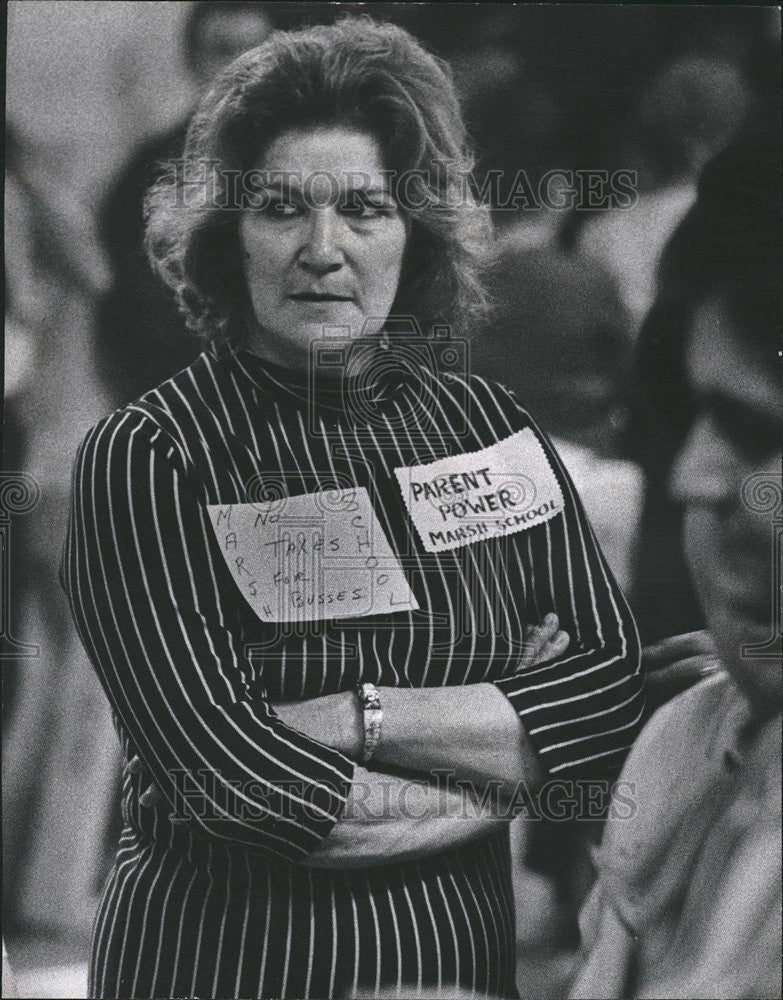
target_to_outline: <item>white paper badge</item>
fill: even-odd
[[[420,465],[395,469],[404,499],[425,550],[437,552],[529,529],[559,514],[563,507],[562,492],[540,442],[532,429],[526,428],[480,451],[466,453]]]
[[[416,610],[419,606],[375,513],[365,487],[355,487],[288,497],[266,502],[207,506],[219,548],[241,592],[261,620],[272,622],[299,622]]]

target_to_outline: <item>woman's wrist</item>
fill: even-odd
[[[364,745],[364,724],[362,707],[354,691],[340,693],[335,696],[338,700],[336,712],[329,714],[336,723],[335,741],[335,747],[354,760],[358,760]]]
[[[333,748],[355,760],[359,757],[364,741],[364,732],[361,708],[354,692],[343,692],[296,702],[272,702],[272,708],[283,723],[317,741]]]

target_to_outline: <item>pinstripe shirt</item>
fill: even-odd
[[[318,871],[299,864],[328,834],[344,809],[354,769],[351,759],[284,725],[268,704],[351,690],[360,679],[383,685],[417,687],[494,682],[511,701],[550,776],[571,777],[618,770],[637,732],[643,701],[637,632],[627,605],[607,568],[564,467],[548,440],[507,390],[476,377],[413,375],[372,381],[359,395],[318,387],[241,349],[208,350],[180,374],[93,427],[77,454],[62,577],[79,632],[111,703],[126,754],[138,752],[168,801],[152,809],[139,806],[139,778],[126,775],[122,803],[125,828],[96,921],[91,977],[95,996],[330,996],[393,985],[406,989],[451,984],[505,996],[514,994],[514,930],[507,843],[501,833],[428,859],[358,871]],[[275,625],[261,619],[240,593],[215,538],[207,507],[313,493],[347,484],[365,488],[381,528],[407,578],[418,609]],[[450,547],[428,552],[394,471],[476,454],[529,429],[545,455],[562,495],[562,510],[540,523],[488,538],[463,535]],[[554,610],[573,642],[560,659],[516,674],[526,626],[537,622]]]

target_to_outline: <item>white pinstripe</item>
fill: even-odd
[[[154,997],[157,992],[157,980],[163,943],[165,938],[164,933],[164,929],[168,912],[168,905],[170,896],[177,879],[178,874],[182,867],[182,857],[177,861],[177,866],[173,875],[169,882],[167,892],[163,902],[161,916],[158,931],[158,942],[151,980],[151,985],[150,992]]]
[[[422,966],[422,959],[421,944],[416,914],[410,896],[407,885],[404,881],[402,887],[410,914],[416,947],[416,953],[417,975],[416,984],[417,992],[421,992],[423,971]]]
[[[163,869],[163,860],[159,859],[158,869],[152,882],[147,899],[145,904],[140,935],[140,939],[142,943],[139,947],[131,990],[134,995],[137,991],[138,978],[143,950],[143,944],[147,931],[147,925],[149,914],[150,905],[155,887]],[[126,924],[126,931],[124,936],[123,955],[127,939],[127,922]],[[122,966],[122,957],[120,963]]]
[[[288,979],[291,953],[291,948],[293,929],[293,891],[291,870],[288,873],[289,886],[288,899],[288,918],[284,961],[281,988],[281,996],[287,996]]]
[[[231,898],[232,874],[232,868],[233,862],[230,854],[228,860],[229,870],[226,879],[226,892],[218,939],[215,969],[212,986],[212,994],[217,997],[218,991],[218,984],[220,981],[220,966],[223,955],[223,944],[226,921],[229,910],[229,905]]]
[[[172,981],[169,993],[173,997],[177,995],[175,991],[179,969],[179,959],[181,947],[183,924],[185,916],[187,912],[187,904],[193,884],[196,879],[196,871],[194,870],[191,877],[183,902],[181,911],[172,971]]]

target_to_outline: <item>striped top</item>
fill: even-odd
[[[344,808],[353,772],[352,760],[279,722],[268,702],[309,698],[352,689],[360,678],[380,685],[418,687],[494,682],[511,701],[550,776],[575,777],[618,771],[637,732],[644,700],[637,633],[630,611],[600,552],[565,469],[551,445],[508,391],[473,376],[380,378],[354,395],[322,388],[241,350],[206,351],[189,368],[91,429],[77,455],[62,576],[79,632],[110,701],[126,753],[139,753],[168,802],[161,807],[139,807],[140,780],[128,775],[122,792],[125,832],[95,927],[92,988],[98,995],[208,995],[219,981],[227,995],[331,996],[364,982],[372,986],[449,982],[503,995],[513,993],[513,920],[505,840],[499,835],[433,858],[356,873],[315,871],[297,864],[327,836]],[[262,621],[240,593],[217,544],[206,507],[318,492],[347,484],[364,487],[419,609],[285,625]],[[529,427],[540,442],[562,493],[564,510],[541,524],[499,537],[464,539],[454,548],[428,552],[413,524],[394,470],[485,449]],[[553,610],[573,641],[559,660],[515,674],[527,625],[536,623]],[[193,915],[195,953],[182,945],[185,911]],[[261,912],[248,948],[247,914]],[[207,950],[205,933],[224,929]]]

